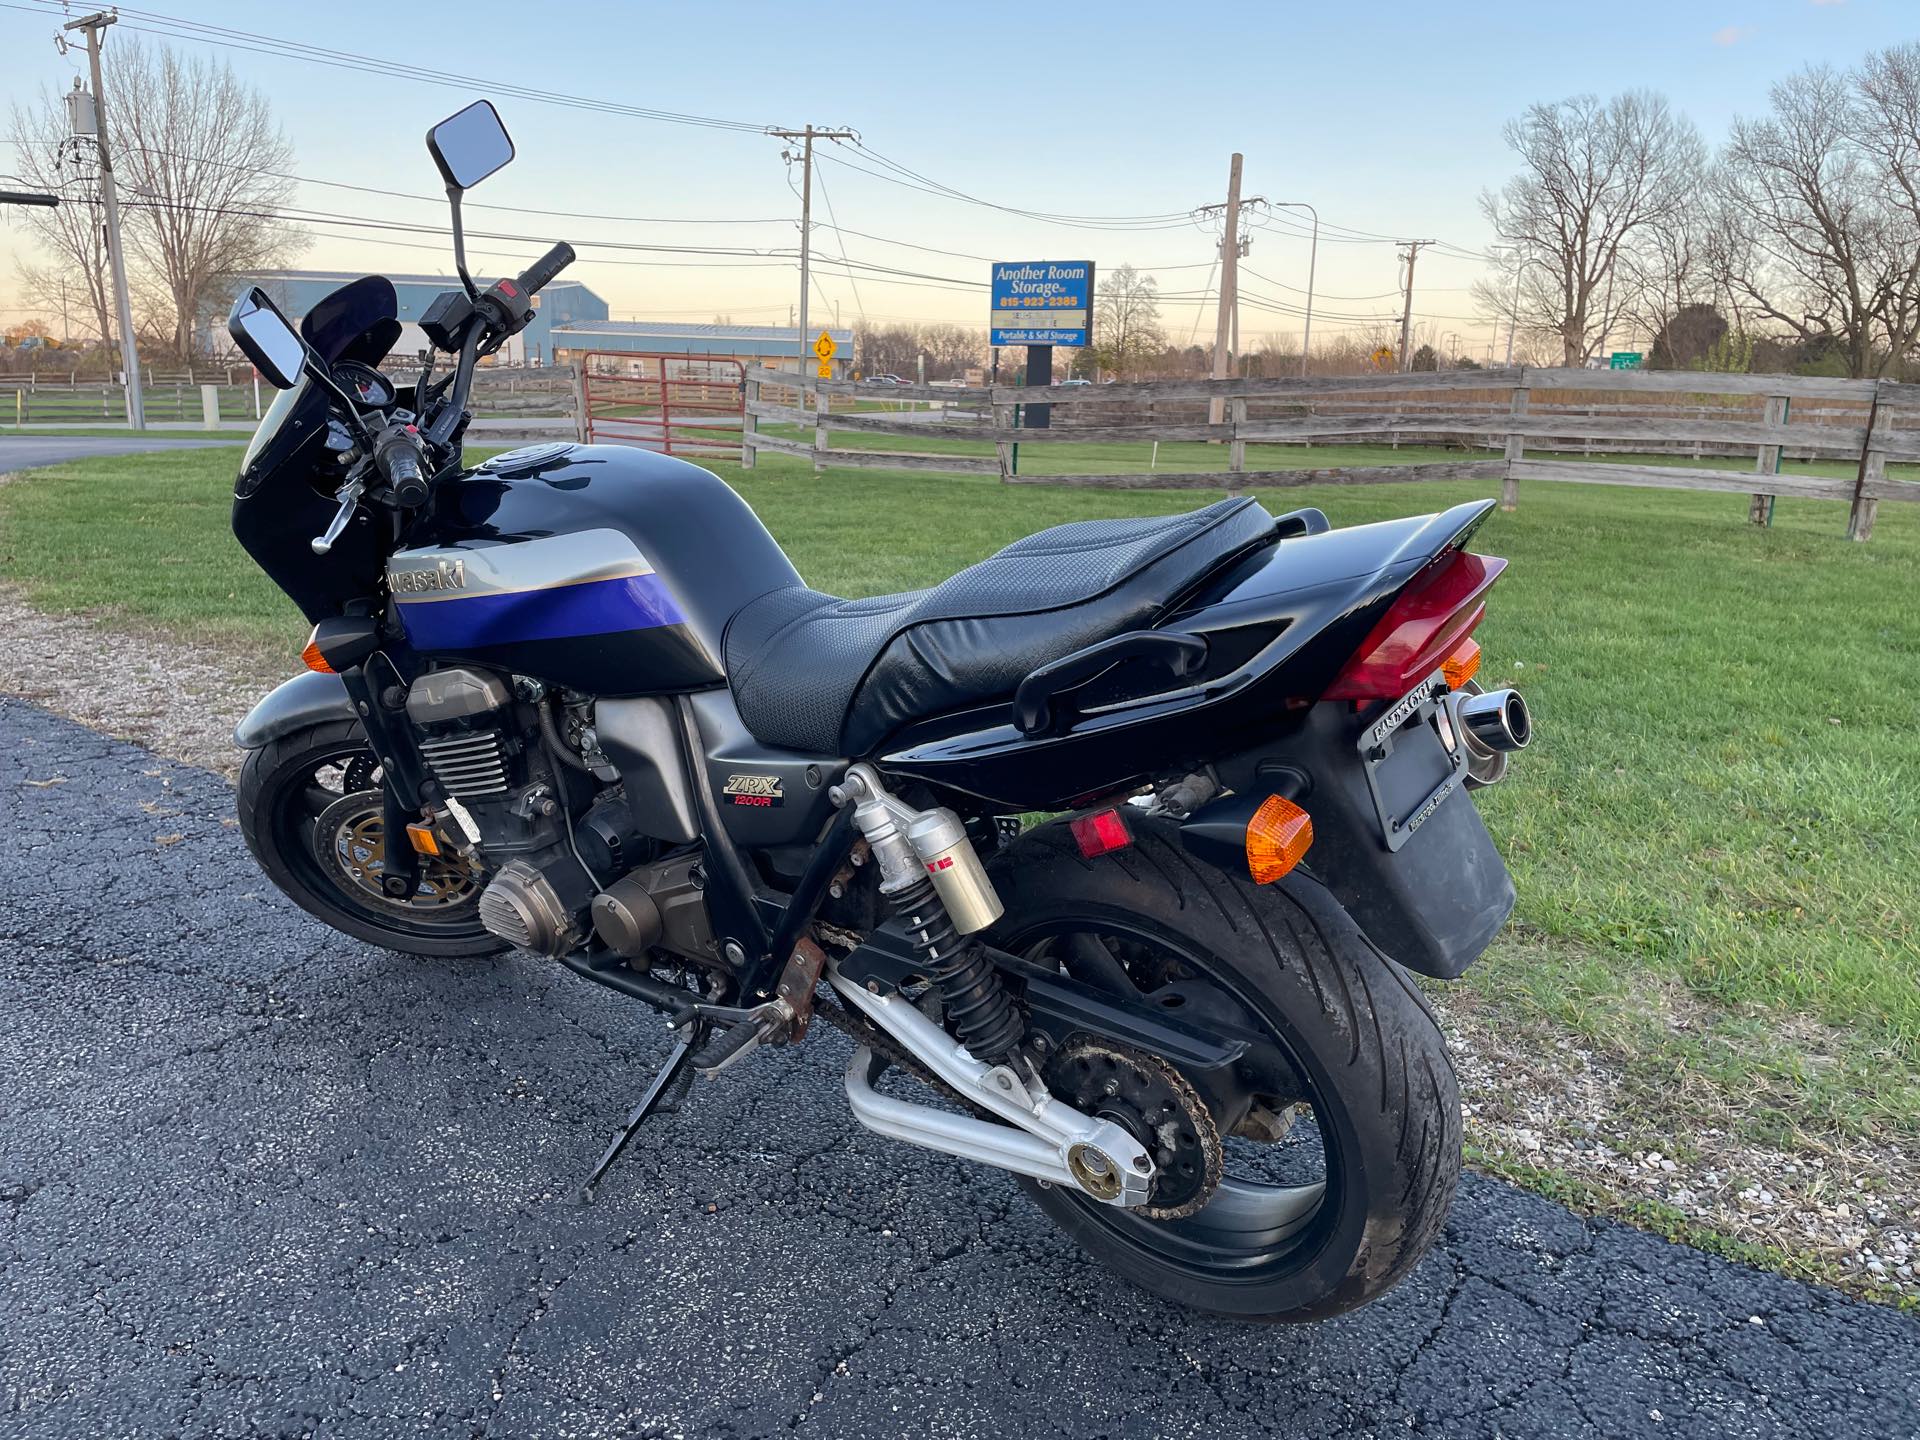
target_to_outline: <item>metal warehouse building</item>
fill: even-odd
[[[550,336],[556,363],[579,364],[585,354],[622,354],[636,356],[701,355],[790,368],[798,364],[801,336],[797,327],[608,320],[603,307],[601,315],[555,326]],[[825,327],[839,348],[834,363],[842,369],[852,360],[853,330]],[[595,370],[606,370],[606,362],[598,363]],[[817,331],[807,337],[809,347]]]
[[[499,358],[502,363],[540,365],[555,364],[555,330],[579,323],[607,323],[608,303],[581,283],[561,278],[551,283],[536,296],[536,311],[531,324],[502,348]],[[298,320],[320,299],[364,272],[350,271],[275,270],[259,272],[247,278],[263,287],[288,315]],[[403,333],[393,353],[408,357],[428,345],[416,321],[440,293],[461,287],[457,276],[431,275],[393,275]]]

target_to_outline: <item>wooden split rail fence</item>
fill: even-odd
[[[747,370],[742,465],[764,450],[812,459],[816,470],[832,466],[995,475],[1004,482],[1120,488],[1225,488],[1387,483],[1469,478],[1501,481],[1503,508],[1514,509],[1523,481],[1564,481],[1750,494],[1752,519],[1764,522],[1776,495],[1847,501],[1851,538],[1868,539],[1881,500],[1920,500],[1920,482],[1889,476],[1888,464],[1920,461],[1920,386],[1878,381],[1775,375],[1522,368],[1326,378],[1201,380],[1042,388],[905,385],[883,389],[752,367]],[[1197,441],[1221,444],[1225,468],[1089,474],[1017,473],[1015,447]],[[1499,453],[1437,462],[1262,468],[1260,450],[1281,461],[1280,445],[1384,445],[1399,442],[1485,447]],[[979,442],[972,454],[835,447],[831,433]],[[1635,461],[1677,452],[1702,458],[1754,457],[1752,471]],[[940,408],[912,414],[844,412],[832,406],[876,399],[927,402]],[[1848,462],[1853,473],[1836,477],[1782,472],[1782,458]],[[1049,428],[1029,428],[1017,419],[1040,403],[1052,408]],[[1225,419],[1210,424],[1207,409],[1214,398],[1225,400]],[[797,427],[806,438],[764,431],[763,424]],[[1591,459],[1596,442],[1626,460]]]

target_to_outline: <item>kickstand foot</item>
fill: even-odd
[[[684,1074],[698,1036],[690,1028],[686,1038],[677,1040],[667,1058],[630,1114],[624,1126],[616,1133],[581,1189],[580,1198],[583,1205],[592,1203],[596,1189],[647,1118],[657,1111],[674,1082]]]

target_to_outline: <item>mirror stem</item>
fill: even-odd
[[[452,235],[456,269],[470,299],[479,299],[479,293],[469,273],[465,255],[461,204],[462,192],[461,188],[450,183],[447,188],[452,217]]]
[[[303,368],[325,389],[341,403],[346,422],[357,440],[364,446],[371,446],[373,435],[362,419],[356,402],[339,384],[320,360],[309,351]]]

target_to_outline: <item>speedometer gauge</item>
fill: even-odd
[[[396,403],[397,394],[392,382],[372,367],[356,361],[340,361],[333,368],[334,379],[362,406],[374,409],[384,409]]]

